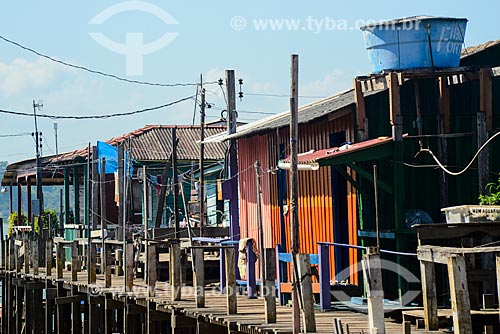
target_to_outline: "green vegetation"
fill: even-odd
[[[17,212],[14,212],[10,214],[8,220],[8,229],[7,233],[9,237],[10,235],[11,237],[12,233],[13,226],[17,225],[18,217],[18,216]],[[27,221],[27,217],[23,212],[21,215],[21,225],[26,225]]]
[[[479,196],[480,204],[483,205],[500,205],[500,177],[497,182],[498,183],[490,183],[486,185],[486,189],[488,192],[488,194]]]
[[[49,210],[44,210],[44,212],[41,218],[42,224],[42,228],[44,229],[48,229],[49,227],[49,222],[51,222],[51,226],[50,227],[51,231],[51,235],[54,235],[56,230],[58,230],[59,226],[57,214],[55,210],[47,209]],[[38,234],[39,232],[39,217],[36,217],[34,223],[35,232]]]

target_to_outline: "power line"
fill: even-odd
[[[122,113],[117,113],[101,115],[80,116],[70,115],[69,116],[59,115],[37,114],[37,117],[40,117],[52,119],[74,119],[78,120],[91,119],[104,119],[134,115],[156,110],[168,107],[193,98],[193,96],[189,96],[172,102],[157,106],[128,112]],[[21,112],[5,110],[0,109],[0,113],[8,114],[12,115],[33,117],[33,114]]]
[[[32,134],[29,132],[25,132],[21,133],[15,134],[10,134],[0,135],[0,138],[15,137],[25,136],[29,136]]]
[[[167,87],[178,87],[197,86],[199,83],[158,83],[143,81],[127,79],[122,77],[97,70],[92,69],[84,66],[77,65],[60,60],[42,53],[31,48],[9,39],[1,35],[0,34],[0,39],[6,42],[16,46],[24,50],[32,53],[38,56],[59,64],[69,67],[110,78],[121,81],[136,84],[152,86]],[[214,84],[218,82],[208,82],[207,84]]]

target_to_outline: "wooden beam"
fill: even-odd
[[[427,330],[438,330],[438,311],[437,300],[436,285],[435,264],[431,262],[422,261],[420,262],[421,274],[421,278],[423,298],[424,316],[425,326]]]
[[[56,305],[69,304],[75,303],[76,302],[80,302],[86,299],[84,295],[73,295],[71,296],[59,297],[55,299],[55,301]]]
[[[78,279],[78,262],[79,264],[78,257],[78,240],[77,242],[76,240],[72,242],[71,247],[71,280],[73,281],[77,281]]]
[[[452,307],[454,331],[455,334],[468,334],[472,333],[471,311],[470,306],[468,287],[466,274],[467,272],[464,256],[455,255],[448,257],[448,273],[450,285],[450,294],[452,303]]]
[[[45,260],[46,260],[45,266],[46,276],[51,276],[52,274],[52,270],[53,250],[53,243],[51,238],[48,238],[46,242],[46,249],[45,247],[46,256]]]
[[[125,252],[125,270],[124,281],[125,291],[128,292],[132,292],[133,290],[134,274],[134,251],[133,247],[134,247],[133,243],[128,243],[124,246],[126,247]]]
[[[89,249],[88,253],[89,252],[88,256],[90,257],[88,272],[88,284],[95,284],[96,282],[96,244],[90,242]]]
[[[111,287],[112,280],[111,275],[112,254],[112,250],[111,246],[107,243],[103,243],[103,247],[104,247],[102,252],[103,254],[103,259],[102,261],[104,269],[104,274],[105,288],[107,288]]]
[[[448,258],[455,255],[473,254],[490,253],[496,253],[500,252],[500,246],[490,247],[464,248],[459,248],[436,246],[424,245],[418,247],[417,252],[417,258],[422,261],[424,261],[442,264],[448,264]]]

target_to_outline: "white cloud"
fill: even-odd
[[[299,88],[299,95],[312,96],[330,96],[347,89],[352,88],[352,78],[343,71],[341,70],[335,70],[325,75],[323,79],[310,82],[303,85]]]
[[[0,63],[0,93],[6,96],[12,96],[20,93],[24,90],[32,88],[42,88],[50,86],[57,78],[60,73],[69,72],[70,70],[43,58],[38,58],[36,61],[32,62],[22,58],[15,58],[10,64]]]

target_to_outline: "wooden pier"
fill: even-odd
[[[195,255],[194,266],[194,287],[183,284],[180,278],[180,249],[179,243],[173,242],[169,243],[172,264],[170,271],[171,282],[156,281],[156,243],[150,242],[148,246],[149,272],[147,280],[135,276],[129,248],[124,262],[114,261],[110,251],[104,251],[107,255],[102,273],[96,273],[95,246],[101,240],[92,243],[90,258],[90,272],[83,266],[87,263],[82,255],[85,248],[76,241],[71,242],[56,239],[52,248],[52,240],[46,241],[46,261],[42,265],[33,255],[37,252],[28,251],[28,244],[32,249],[40,249],[42,245],[24,238],[7,240],[6,246],[8,250],[1,276],[3,284],[2,333],[196,333],[292,333],[292,307],[280,306],[273,300],[276,312],[274,324],[267,313],[271,310],[263,297],[251,299],[237,293],[234,283],[235,248],[226,246],[226,280],[228,289],[223,293],[218,285],[204,284],[204,253],[217,247],[211,246],[195,246],[191,249]],[[370,333],[367,315],[344,310],[324,312],[314,309],[315,333]],[[385,318],[386,333],[424,333],[408,323],[404,324]],[[105,249],[120,248],[120,243],[111,240]],[[71,249],[71,261],[64,261],[65,248]],[[71,262],[71,266],[65,267],[65,263]],[[51,267],[55,257],[55,268]]]

